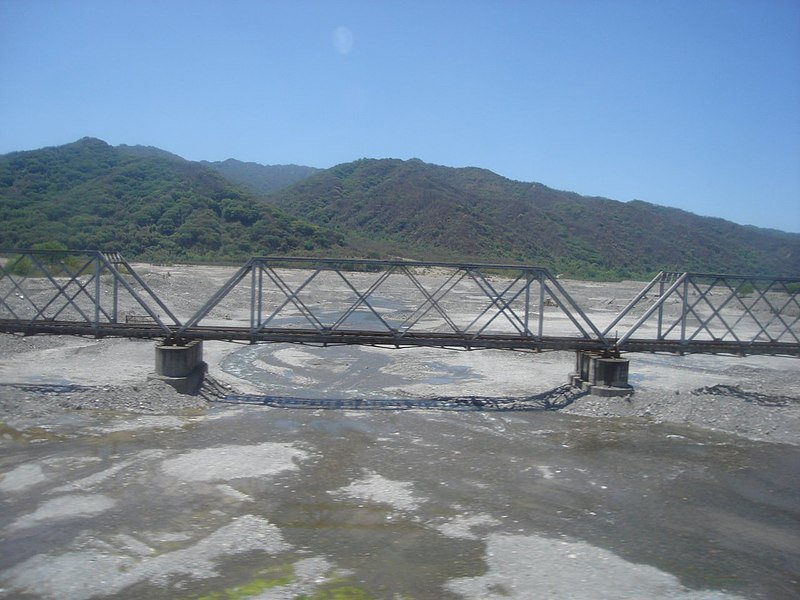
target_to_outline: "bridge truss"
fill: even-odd
[[[93,251],[20,251],[0,251],[0,256],[7,257],[0,266],[0,325],[2,331],[11,332],[134,337],[169,337],[180,324],[167,306],[118,253]],[[140,318],[130,321],[119,309],[124,296],[126,306],[135,305]]]
[[[346,344],[538,350],[659,351],[800,355],[800,279],[666,272],[658,274],[606,327],[599,328],[556,278],[543,268],[513,265],[269,257],[252,258],[189,315],[179,319],[169,307],[169,298],[160,298],[121,256],[115,253],[50,251],[0,251],[0,298],[0,331],[8,332],[164,338],[175,344],[193,339],[320,344]]]
[[[617,347],[630,351],[729,352],[744,354],[800,354],[800,278],[775,278],[752,276],[670,272],[661,272],[616,316],[603,332],[605,337],[625,323],[622,336],[616,340]]]
[[[299,341],[323,344],[366,344],[400,346],[418,345],[469,348],[552,349],[581,347],[596,348],[607,345],[601,333],[555,278],[546,269],[503,265],[474,265],[426,262],[281,258],[252,258],[177,331],[178,336],[266,341]],[[223,306],[236,293],[250,297],[249,325],[238,327],[218,321],[220,313],[231,312]]]

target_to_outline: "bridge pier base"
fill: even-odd
[[[629,360],[621,358],[618,352],[584,351],[576,351],[576,372],[570,376],[570,383],[575,387],[590,391],[591,394],[602,396],[623,396],[633,393],[633,389],[628,382],[628,376]]]
[[[156,345],[156,357],[155,361],[156,373],[154,377],[170,385],[180,393],[192,395],[196,394],[201,388],[207,368],[206,364],[203,360],[203,345],[202,340],[192,340],[182,344],[168,341]]]

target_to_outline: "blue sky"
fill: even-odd
[[[479,166],[513,179],[624,201],[638,199],[747,224],[800,232],[800,1],[768,0],[337,1],[88,1],[0,0],[0,153],[58,145],[92,135],[113,144],[140,144],[158,147],[192,160],[236,159],[267,164],[304,164],[323,168],[361,158],[413,158],[453,167]]]

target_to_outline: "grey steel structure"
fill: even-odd
[[[0,267],[0,326],[2,331],[32,334],[39,333],[131,337],[170,337],[180,324],[176,317],[123,258],[117,252],[83,251],[0,251],[0,256],[8,257]],[[120,314],[120,293],[127,294],[146,318],[130,323]]]
[[[604,329],[598,328],[547,269],[517,265],[266,257],[252,258],[188,317],[180,320],[123,258],[116,253],[0,251],[7,258],[0,270],[0,331],[7,332],[162,338],[177,345],[193,339],[320,344],[346,344],[537,350],[657,351],[800,355],[800,279],[660,272]],[[120,296],[125,296],[126,315],[121,315]],[[249,307],[246,315],[241,313],[241,305]]]
[[[627,351],[658,351],[757,354],[799,354],[800,340],[800,278],[791,278],[671,272],[662,272],[657,275],[617,316],[602,332],[605,337],[625,323],[624,332],[615,342],[616,346]]]
[[[192,316],[176,332],[177,337],[193,337],[328,344],[362,344],[400,346],[415,345],[470,348],[546,349],[599,348],[609,346],[602,334],[552,275],[545,268],[484,264],[460,264],[429,262],[260,257],[251,259]],[[204,323],[212,320],[213,313],[235,289],[245,287],[250,299],[250,317],[248,327]],[[560,312],[569,323],[568,331],[553,331],[545,309]],[[287,271],[301,269],[302,277],[289,281]],[[471,300],[469,310],[464,311],[465,295]]]

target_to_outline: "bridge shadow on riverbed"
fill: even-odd
[[[538,394],[523,397],[445,396],[429,398],[378,399],[374,398],[306,398],[268,395],[232,394],[231,390],[211,377],[207,377],[197,395],[209,402],[243,405],[264,406],[292,409],[371,410],[394,410],[427,409],[457,411],[532,411],[557,410],[567,406],[589,392],[566,384]],[[47,396],[56,396],[97,391],[98,387],[73,384],[14,383],[1,385],[17,388],[26,392]]]
[[[230,394],[215,400],[217,402],[248,405],[259,405],[280,408],[306,409],[387,410],[431,409],[457,411],[515,411],[558,410],[570,404],[580,397],[588,393],[567,384],[535,395],[523,397],[444,396],[429,398],[378,399],[364,398],[331,399],[327,398],[305,398],[265,395],[246,395]]]

